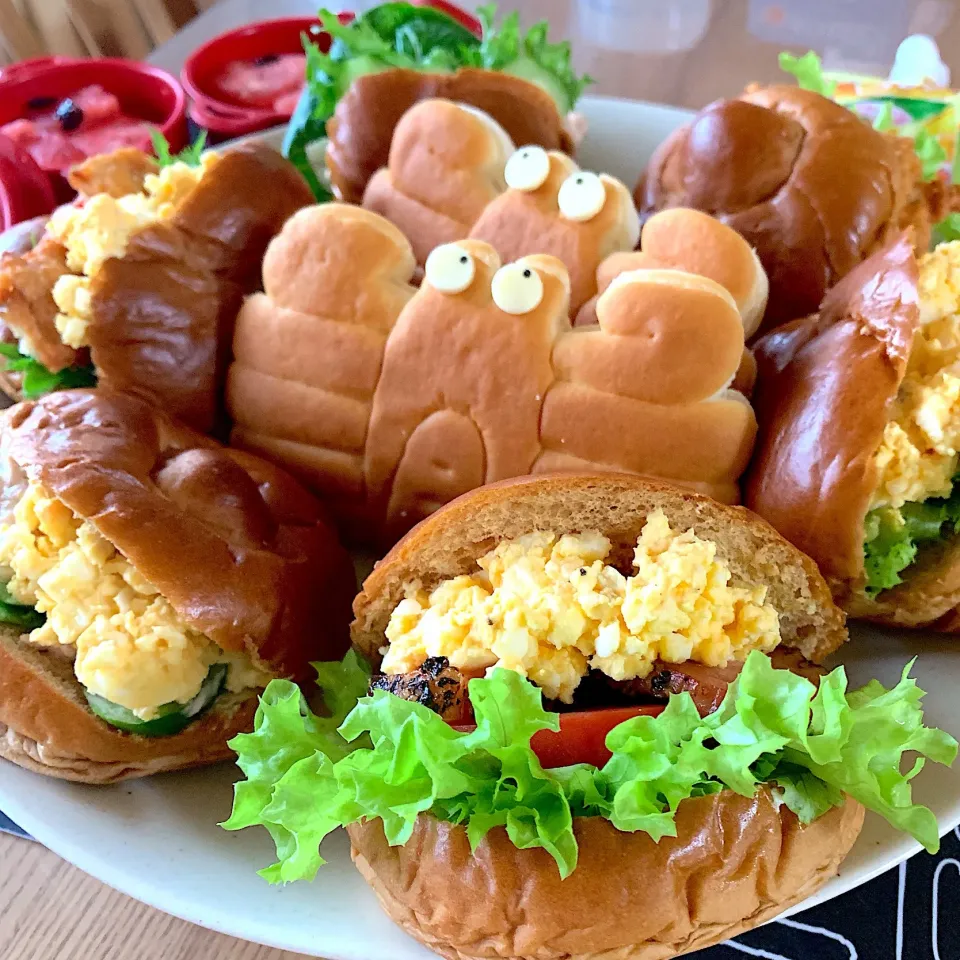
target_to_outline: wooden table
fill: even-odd
[[[778,80],[777,54],[782,49],[823,51],[828,67],[886,74],[900,39],[914,31],[935,35],[957,83],[960,79],[960,10],[949,0],[723,0],[507,0],[500,7],[518,6],[526,23],[548,16],[556,34],[574,37],[578,67],[596,77],[594,92],[698,107],[716,98],[737,93],[747,82]],[[33,842],[0,835],[0,956],[5,960],[292,960],[294,954],[243,943],[161,914],[103,886]],[[176,73],[188,52],[209,37],[256,17],[263,7],[259,0],[223,0],[151,56],[152,61]],[[271,15],[312,14],[319,0],[273,0]],[[343,5],[357,9],[372,5],[370,1]]]

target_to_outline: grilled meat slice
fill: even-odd
[[[453,725],[471,723],[473,719],[467,692],[468,676],[449,664],[447,657],[429,657],[419,668],[404,674],[376,674],[371,679],[370,690],[385,690],[399,697],[417,702],[439,714],[444,720]]]
[[[109,153],[96,155],[71,168],[67,175],[68,182],[82,196],[91,197],[101,192],[117,198],[143,191],[145,178],[149,175],[159,173],[159,167],[156,160],[142,151],[131,147],[117,149]]]
[[[725,667],[712,667],[692,662],[675,664],[657,661],[649,675],[643,678],[622,681],[608,680],[609,684],[620,694],[633,699],[667,700],[672,693],[689,692],[699,712],[704,716],[718,709],[726,693],[728,685],[737,677],[742,667],[742,662],[732,661]],[[789,669],[817,683],[824,669],[805,659],[797,652],[777,649],[770,656],[775,667]]]

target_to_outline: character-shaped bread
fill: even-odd
[[[677,269],[707,277],[723,286],[733,298],[740,312],[747,341],[756,332],[763,318],[769,289],[768,278],[753,248],[734,230],[710,215],[688,208],[674,208],[659,212],[646,221],[641,232],[640,250],[614,253],[601,263],[597,271],[597,294],[581,308],[575,320],[575,326],[597,324],[596,301],[616,277],[625,272],[641,268],[664,268]],[[752,351],[745,347],[740,367],[731,387],[750,397],[756,378],[756,363]]]
[[[473,107],[443,99],[426,99],[418,102],[405,113],[397,125],[391,141],[388,164],[373,176],[364,192],[363,205],[395,223],[409,239],[419,264],[423,265],[431,250],[440,245],[465,238],[485,207],[505,190],[504,168],[515,147],[503,128],[489,115]]]
[[[569,271],[571,287],[571,311],[574,315],[596,291],[596,272],[600,263],[610,254],[635,248],[639,235],[639,220],[627,187],[611,176],[582,171],[566,154],[526,145],[515,152],[507,163],[505,174],[508,190],[487,206],[470,232],[470,237],[492,244],[505,262],[535,253],[548,253],[561,260]]]
[[[263,265],[264,292],[248,298],[238,318],[234,341],[234,361],[228,376],[227,404],[235,423],[231,442],[281,463],[329,499],[348,530],[365,503],[363,458],[372,398],[379,378],[385,341],[400,312],[416,291],[409,282],[416,265],[409,244],[397,228],[369,210],[337,203],[307,208],[291,218],[269,247]]]
[[[559,332],[569,329],[569,282],[563,264],[548,255],[531,255],[504,267],[492,246],[472,239],[436,248],[427,260],[424,283],[400,316],[388,340],[381,377],[374,400],[365,460],[366,483],[377,514],[386,517],[387,530],[402,530],[456,496],[479,485],[528,473],[541,450],[538,434],[542,400],[553,379],[550,356]]]
[[[748,461],[757,430],[753,408],[742,394],[730,389],[744,351],[744,328],[735,301],[723,287],[708,278],[670,269],[640,269],[619,275],[597,300],[598,327],[580,327],[560,336],[554,349],[553,364],[557,380],[545,396],[541,420],[541,440],[545,450],[538,460],[534,471],[600,469],[623,470],[670,479],[729,503],[739,500],[737,481]]]
[[[597,295],[602,294],[617,275],[638,268],[671,268],[704,276],[722,285],[733,298],[742,317],[746,338],[750,339],[759,327],[766,307],[769,289],[768,277],[756,253],[738,232],[708,214],[689,208],[671,208],[655,214],[644,223],[640,236],[640,250],[612,254],[599,265],[597,272]],[[577,326],[597,323],[595,297],[579,311],[575,322]]]

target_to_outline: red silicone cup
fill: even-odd
[[[166,72],[142,63],[118,58],[99,58],[68,60],[45,58],[35,61],[27,61],[0,73],[0,125],[30,114],[27,103],[37,97],[64,98],[87,86],[97,84],[118,98],[123,111],[130,116],[155,123],[175,151],[182,149],[187,141],[186,110],[186,97],[182,88],[175,78]],[[73,194],[63,177],[64,171],[47,171],[57,197],[65,201]]]
[[[181,73],[181,81],[192,101],[189,113],[192,120],[209,131],[213,141],[249,134],[288,121],[291,113],[243,105],[227,100],[217,91],[216,80],[231,62],[251,60],[270,54],[298,53],[302,51],[302,34],[307,33],[324,53],[329,49],[330,37],[322,29],[317,18],[285,18],[251,24],[215,37],[197,49],[187,60]],[[414,0],[415,5],[432,7],[445,13],[479,36],[482,26],[472,15],[445,0]],[[337,15],[341,23],[349,23],[355,15],[346,11]]]
[[[56,204],[53,188],[48,177],[25,151],[7,137],[0,135],[0,230],[6,230],[15,224],[52,212]]]

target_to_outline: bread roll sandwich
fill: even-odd
[[[955,484],[960,446],[960,401],[957,396],[957,364],[960,357],[960,242],[948,243],[917,259],[910,236],[901,235],[855,270],[826,297],[819,313],[770,333],[756,345],[760,372],[756,403],[762,427],[747,486],[747,503],[817,561],[839,601],[851,615],[906,626],[932,626],[950,630],[960,629],[960,541],[955,534],[960,515]]]
[[[301,210],[270,245],[264,263],[264,293],[249,298],[238,318],[226,399],[234,424],[232,443],[275,460],[332,501],[352,537],[389,543],[439,506],[480,485],[530,473],[593,469],[661,476],[730,502],[739,500],[738,479],[750,456],[757,423],[748,401],[730,388],[744,357],[744,328],[735,301],[723,287],[707,278],[676,270],[638,270],[621,275],[597,301],[598,326],[571,329],[569,317],[570,279],[562,262],[539,253],[505,265],[491,245],[472,238],[438,247],[429,255],[421,287],[410,286],[415,263],[411,246],[396,227],[370,211],[335,203]]]
[[[956,754],[956,740],[924,727],[915,682],[906,675],[891,692],[876,683],[849,693],[843,667],[828,674],[813,664],[845,641],[844,622],[814,564],[749,512],[635,477],[579,475],[528,479],[476,490],[433,515],[396,546],[370,575],[354,605],[353,642],[375,670],[371,683],[356,654],[321,671],[334,711],[330,718],[301,717],[299,691],[273,682],[261,700],[255,732],[235,739],[240,765],[256,783],[237,790],[230,830],[261,823],[285,840],[264,876],[274,883],[313,877],[322,863],[316,844],[337,825],[347,826],[355,864],[396,924],[449,960],[497,957],[531,960],[610,957],[661,960],[711,945],[765,921],[810,895],[835,873],[860,832],[866,806],[936,849],[938,828],[931,811],[914,804],[900,758],[907,749],[948,764]],[[289,757],[263,774],[262,755]]]
[[[573,71],[568,42],[550,43],[546,20],[523,32],[515,12],[494,23],[492,7],[480,7],[481,35],[476,34],[443,11],[407,3],[383,3],[342,24],[336,14],[322,8],[319,17],[334,41],[328,54],[308,44],[307,84],[285,138],[284,152],[312,184],[318,200],[330,197],[310,158],[324,138],[329,138],[324,159],[335,198],[359,204],[370,178],[387,165],[393,132],[403,115],[421,99],[442,98],[474,108],[491,116],[516,144],[533,144],[570,153],[574,143],[566,121],[588,80]]]
[[[917,251],[927,249],[932,223],[945,216],[943,190],[922,182],[921,167],[911,139],[874,130],[852,112],[815,92],[786,86],[751,89],[735,99],[715,101],[660,145],[636,187],[635,199],[642,218],[670,206],[692,207],[710,213],[739,232],[755,248],[769,278],[770,291],[764,329],[815,312],[827,290],[904,228],[913,227]]]
[[[234,320],[244,294],[258,286],[260,262],[268,242],[292,213],[312,200],[310,191],[293,166],[264,144],[251,144],[220,154],[206,152],[195,167],[179,160],[159,169],[155,161],[132,149],[84,164],[72,177],[79,189],[107,188],[56,211],[37,247],[21,256],[5,255],[0,262],[0,316],[6,371],[1,383],[13,398],[32,397],[63,387],[99,385],[140,395],[203,433],[213,430],[221,418],[222,391]]]
[[[13,407],[4,414],[0,443],[1,496],[0,565],[4,581],[0,611],[0,756],[39,773],[71,780],[102,783],[213,762],[227,757],[226,740],[251,725],[258,692],[274,677],[305,679],[310,660],[343,653],[354,569],[315,499],[283,471],[249,454],[227,450],[132,396],[103,391],[64,391]]]

